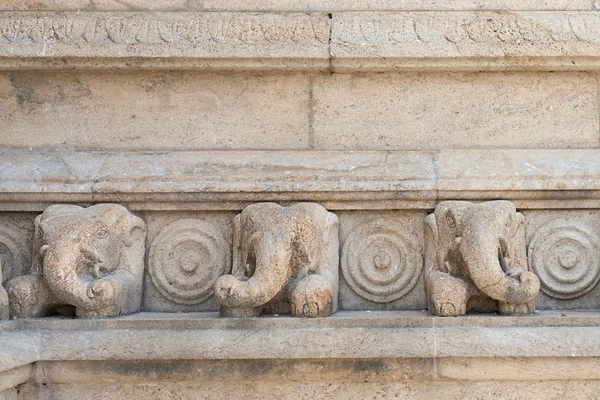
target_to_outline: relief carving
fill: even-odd
[[[221,305],[221,315],[239,317],[257,316],[262,313],[279,314],[290,313],[298,317],[327,317],[337,310],[339,245],[339,221],[336,215],[317,204],[301,203],[286,208],[273,203],[260,203],[246,207],[234,220],[234,243],[232,275],[226,275],[219,278],[215,286],[215,296]]]
[[[26,262],[26,258],[19,246],[19,242],[24,240],[23,235],[19,232],[19,228],[10,224],[2,224],[0,227],[0,264],[2,268],[0,271],[5,281],[12,277],[16,270]],[[0,279],[0,283],[4,283],[2,279]]]
[[[561,218],[549,222],[541,226],[534,234],[529,243],[529,264],[531,268],[538,276],[541,282],[541,290],[548,295],[560,299],[572,299],[582,296],[595,287],[600,278],[600,269],[598,259],[600,255],[600,241],[596,234],[583,224]]]
[[[527,270],[525,239],[525,228],[523,214],[517,213],[513,203],[506,201],[493,201],[477,204],[461,201],[447,201],[439,204],[434,213],[427,216],[425,222],[426,246],[426,257],[425,268],[429,309],[430,313],[440,316],[456,316],[465,314],[469,310],[485,312],[496,310],[503,314],[526,314],[533,313],[535,309],[535,299],[541,285],[536,275]]]
[[[214,285],[218,277],[230,272],[231,268],[231,244],[223,236],[217,227],[205,221],[194,219],[183,219],[174,222],[165,227],[153,241],[150,249],[148,270],[153,283],[162,295],[173,302],[181,304],[198,304],[203,302],[213,295]]]
[[[56,16],[41,16],[15,15],[0,18],[0,43],[52,43],[75,44],[87,43],[94,44],[142,44],[181,43],[186,44],[219,43],[328,43],[329,20],[321,15],[309,15],[303,14],[283,16],[271,14],[261,15],[257,14],[185,13],[171,13],[161,16],[137,14],[101,13],[62,13]]]
[[[86,208],[70,205],[56,205],[48,207],[35,221],[34,258],[30,275],[18,277],[9,281],[7,286],[10,302],[11,317],[34,317],[47,315],[64,306],[74,306],[77,316],[82,318],[107,317],[140,311],[141,302],[145,244],[145,222],[121,206],[116,204],[102,204]]]
[[[344,277],[354,292],[369,300],[382,303],[397,300],[412,290],[420,277],[422,270],[422,262],[419,252],[417,243],[412,243],[402,232],[403,228],[393,221],[385,218],[372,218],[355,228],[348,236],[344,242],[341,265]]]
[[[475,13],[463,12],[437,13],[399,12],[389,16],[378,15],[374,17],[369,15],[345,16],[334,18],[332,29],[332,39],[334,43],[366,44],[371,43],[385,44],[418,43],[517,43],[588,42],[593,43],[600,42],[600,17],[585,12],[578,15],[523,13],[505,13],[483,12]]]

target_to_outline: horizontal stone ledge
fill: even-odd
[[[53,203],[79,203],[110,202],[123,203],[133,210],[238,210],[251,203],[263,201],[289,202],[300,201],[318,201],[331,210],[356,209],[433,209],[437,202],[450,199],[481,200],[501,199],[512,200],[521,209],[548,208],[600,208],[600,150],[524,150],[518,149],[415,151],[223,151],[107,152],[89,151],[57,152],[2,149],[0,153],[0,211],[39,211]]]
[[[90,383],[137,384],[147,382],[177,382],[181,383],[243,381],[281,381],[282,376],[286,376],[286,382],[353,381],[368,382],[453,380],[466,381],[528,381],[593,380],[600,378],[600,359],[595,357],[526,358],[410,359],[331,359],[265,360],[210,360],[84,361],[41,361],[31,367],[29,382],[39,384],[75,384]]]
[[[592,312],[541,312],[534,316],[521,318],[486,315],[444,319],[431,317],[424,313],[412,312],[341,312],[330,318],[318,320],[294,319],[290,317],[259,318],[254,320],[222,319],[214,314],[141,314],[109,320],[84,321],[80,326],[79,321],[55,319],[24,320],[20,331],[0,333],[1,351],[13,359],[35,361],[205,360],[366,359],[379,359],[524,358],[575,358],[600,357],[600,314]],[[19,367],[24,364],[5,362],[0,370]],[[194,322],[184,328],[182,321]],[[215,320],[224,321],[220,326]]]
[[[470,71],[495,70],[600,70],[600,16],[594,11],[574,11],[569,7],[561,7],[570,11],[394,11],[267,12],[111,11],[0,11],[0,70],[87,68],[232,70],[265,71],[421,71],[425,70]]]
[[[340,11],[407,10],[559,10],[589,10],[593,7],[589,0],[521,0],[517,3],[513,0],[463,0],[459,1],[451,0],[298,0],[230,0],[225,3],[219,0],[190,1],[186,0],[155,0],[150,3],[146,0],[130,0],[126,2],[115,0],[40,0],[33,2],[17,0],[4,0],[0,6],[0,10],[53,11],[211,11],[249,11],[253,12],[276,11],[298,11],[302,12],[311,11]]]

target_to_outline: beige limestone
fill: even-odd
[[[207,149],[309,149],[308,119],[309,81],[305,76],[283,76],[251,77],[205,74],[162,73],[122,74],[103,73],[90,75],[69,72],[56,74],[23,73],[5,74],[0,77],[0,97],[2,102],[0,146],[66,149],[182,150]]]
[[[532,268],[540,277],[541,285],[541,291],[537,299],[538,307],[548,309],[595,309],[600,306],[598,295],[600,288],[597,284],[599,252],[598,243],[600,216],[597,210],[562,210],[558,211],[540,210],[529,210],[524,212],[528,235],[529,261]]]
[[[586,0],[522,0],[516,3],[510,0],[470,0],[457,2],[452,0],[403,0],[399,1],[383,0],[369,0],[365,1],[349,0],[324,1],[316,0],[278,0],[256,0],[252,1],[230,0],[225,4],[217,0],[192,1],[184,0],[156,0],[149,3],[144,0],[131,0],[127,2],[112,0],[39,0],[35,2],[24,2],[16,0],[4,0],[0,6],[0,10],[25,10],[44,11],[48,10],[95,11],[105,10],[118,11],[225,11],[332,11],[371,10],[467,10],[473,9],[490,10],[591,10],[591,3]]]
[[[4,11],[0,17],[0,70],[85,68],[90,69],[188,69],[234,71],[399,71],[561,70],[599,70],[600,53],[596,44],[600,39],[596,26],[599,18],[594,11],[582,11],[579,4],[571,2],[571,7],[539,2],[512,8],[511,12],[505,12],[509,2],[501,0],[486,4],[475,2],[458,7],[443,3],[402,4],[395,7],[354,2],[355,6],[333,10],[324,5],[317,8],[298,4],[293,9],[305,12],[283,12],[276,7],[244,7],[234,4],[224,10],[222,4],[206,4],[207,12],[182,12],[195,6],[170,3],[157,4],[154,11],[143,11],[144,7],[120,2],[120,11],[102,11],[102,7],[90,6],[78,11]],[[378,11],[374,12],[357,12],[352,9]],[[434,8],[438,11],[415,11]],[[555,11],[566,7],[571,11]],[[590,3],[582,9],[592,9]],[[229,12],[238,9],[246,12]]]
[[[468,148],[584,148],[598,144],[597,98],[597,83],[595,78],[584,74],[521,74],[395,74],[337,75],[319,78],[314,84],[314,140],[316,149],[394,150]]]
[[[235,382],[224,386],[222,382],[216,381],[199,384],[184,384],[170,383],[159,385],[118,385],[114,384],[94,385],[54,385],[33,387],[28,385],[22,391],[28,398],[78,400],[82,398],[97,400],[105,398],[104,396],[128,399],[155,400],[169,400],[174,398],[197,399],[200,392],[204,399],[219,399],[225,396],[229,398],[309,400],[339,398],[354,400],[360,400],[370,397],[385,399],[424,399],[441,398],[453,400],[506,399],[550,399],[554,400],[567,399],[593,399],[598,393],[600,386],[597,381],[575,381],[535,382],[507,382],[490,381],[473,383],[469,382],[415,382],[395,381],[391,383],[377,382],[294,382]]]
[[[218,277],[231,271],[232,228],[231,222],[236,214],[228,212],[156,212],[143,215],[147,225],[147,241],[148,245],[147,272],[144,276],[143,310],[169,312],[218,311],[219,307],[212,295],[214,283]]]
[[[477,204],[461,201],[447,201],[439,204],[434,213],[427,216],[425,220],[425,237],[426,247],[425,270],[429,313],[439,316],[460,316],[471,310],[480,311],[497,311],[502,314],[533,314],[535,309],[535,299],[540,289],[540,282],[537,276],[528,270],[524,215],[517,213],[513,204],[507,201],[494,201]]]
[[[340,310],[389,310],[408,309],[425,310],[427,305],[423,276],[423,233],[422,222],[426,215],[423,211],[387,211],[348,211],[336,212],[340,219],[340,235],[341,251],[340,268],[342,275],[340,282]]]
[[[239,151],[233,157],[227,151],[173,152],[29,151],[0,148],[0,209],[4,211],[39,211],[56,202],[75,203],[111,202],[124,204],[131,210],[213,211],[218,210],[238,211],[255,202],[315,201],[332,210],[433,210],[439,201],[457,199],[484,200],[509,199],[520,209],[600,209],[600,152],[594,149],[471,149],[427,151]]]
[[[247,207],[233,220],[233,262],[232,273],[220,277],[216,282],[214,288],[215,297],[221,306],[221,315],[229,317],[251,317],[263,314],[291,314],[296,317],[326,317],[336,312],[338,307],[339,223],[338,217],[321,206],[313,203],[300,203],[285,207],[272,203],[258,203]]]
[[[35,231],[31,269],[29,274],[13,278],[6,284],[9,295],[11,316],[17,318],[42,316],[54,313],[67,305],[74,307],[78,318],[98,318],[140,311],[141,305],[143,272],[144,268],[143,259],[145,248],[145,224],[142,219],[129,213],[124,207],[114,204],[102,204],[86,208],[70,205],[55,205],[47,208],[35,221]]]

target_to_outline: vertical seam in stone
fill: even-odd
[[[313,75],[310,75],[309,80],[309,102],[308,109],[309,107],[308,114],[308,145],[310,150],[314,150],[316,146],[315,142],[314,127],[314,95],[313,91],[314,83],[314,79]]]
[[[433,379],[438,379],[437,356],[437,336],[436,321],[435,317],[432,317],[432,321],[433,325],[432,324],[433,336]]]
[[[332,73],[333,71],[333,57],[331,45],[332,41],[333,29],[333,15],[332,13],[328,13],[329,22],[329,26],[328,47],[328,64],[329,72]]]
[[[438,159],[439,151],[438,153],[437,151],[433,153],[433,164],[435,179],[435,205],[436,207],[440,199],[439,190],[439,179],[440,181],[439,172]]]
[[[597,73],[595,74],[596,80],[596,105],[597,123],[598,143],[598,147],[600,147],[600,77]]]

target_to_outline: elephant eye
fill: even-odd
[[[101,239],[105,238],[109,236],[109,232],[108,229],[104,228],[97,232],[95,236]]]

